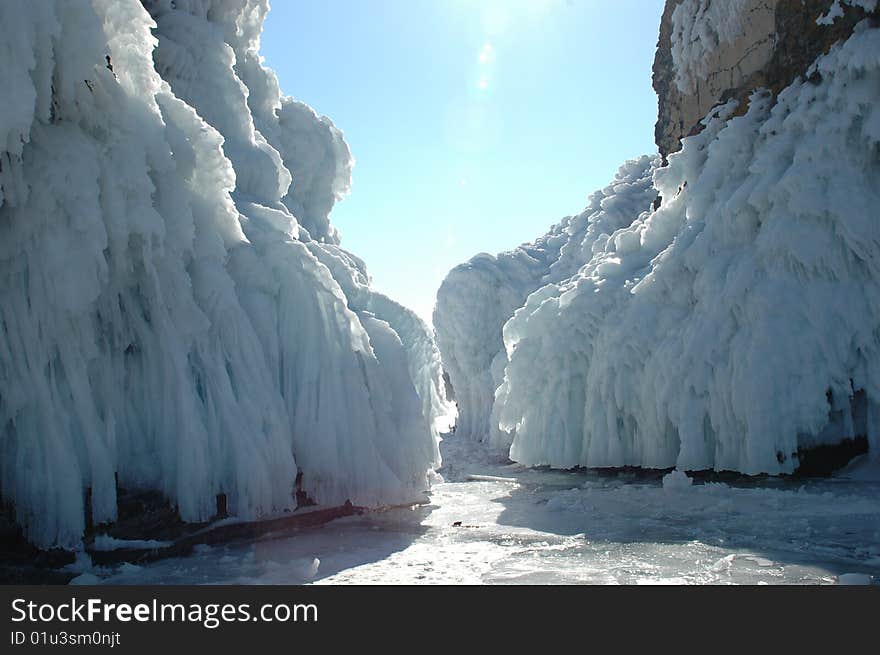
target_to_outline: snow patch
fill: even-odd
[[[826,14],[822,15],[816,19],[816,24],[828,26],[832,25],[837,18],[843,17],[844,11],[840,0],[835,0]],[[875,10],[877,6],[878,0],[842,0],[844,4],[854,7],[860,7],[867,12],[871,12]]]
[[[684,471],[674,470],[662,477],[662,486],[665,491],[677,492],[686,490],[693,485],[693,480]]]

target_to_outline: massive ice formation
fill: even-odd
[[[512,459],[530,465],[612,467],[625,465],[779,473],[795,471],[805,450],[857,436],[867,436],[872,454],[880,450],[880,158],[880,33],[865,21],[847,41],[836,46],[774,101],[756,91],[744,116],[733,117],[734,101],[711,112],[700,135],[684,139],[682,150],[653,172],[653,188],[633,182],[601,201],[635,193],[629,214],[586,239],[576,236],[583,266],[553,280],[540,277],[546,266],[530,245],[496,259],[482,255],[451,272],[439,294],[435,320],[439,342],[468,427],[477,436],[510,445]],[[556,253],[569,246],[556,244],[560,229],[554,228],[546,239]],[[663,198],[658,210],[646,206],[654,192]],[[504,351],[499,355],[499,325],[503,324]],[[491,369],[491,379],[477,374]]]
[[[590,197],[588,206],[580,215],[566,217],[538,240],[497,256],[483,253],[450,271],[440,288],[433,319],[444,365],[452,380],[459,411],[456,434],[483,440],[487,438],[505,440],[507,436],[499,433],[490,418],[495,392],[502,380],[506,358],[502,336],[502,327],[530,294],[545,285],[570,278],[601,249],[612,232],[631,223],[634,216],[649,208],[657,195],[652,184],[652,173],[660,158],[644,156],[623,165],[612,183]]]
[[[348,187],[352,161],[340,131],[305,105],[280,94],[275,76],[259,61],[259,32],[268,8],[266,0],[11,0],[0,5],[0,236],[0,475],[3,497],[34,544],[76,547],[87,524],[115,520],[117,487],[161,490],[187,521],[206,520],[215,512],[217,494],[226,494],[229,511],[245,519],[267,516],[295,507],[293,484],[300,468],[304,490],[319,503],[377,504],[410,501],[425,489],[428,471],[439,462],[433,423],[446,409],[439,358],[428,328],[410,311],[371,290],[363,262],[341,249],[327,214]]]

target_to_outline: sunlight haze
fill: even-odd
[[[262,54],[278,75],[282,92],[308,103],[342,129],[355,157],[352,194],[336,206],[331,217],[342,236],[342,245],[366,261],[376,287],[430,320],[437,288],[448,270],[479,252],[497,252],[537,238],[562,217],[581,211],[590,193],[608,184],[624,159],[655,151],[653,128],[656,117],[656,97],[650,84],[661,0],[626,0],[609,4],[595,0],[379,0],[368,2],[345,0],[276,2],[263,29]]]

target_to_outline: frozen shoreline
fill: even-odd
[[[839,580],[880,580],[880,473],[864,461],[832,478],[795,481],[775,478],[738,486],[716,483],[664,486],[660,480],[639,480],[627,472],[619,475],[528,469],[508,462],[479,443],[451,436],[442,443],[444,482],[433,485],[430,506],[337,520],[293,535],[275,534],[254,542],[202,547],[192,556],[150,564],[88,569],[75,582],[101,584],[294,584],[311,582],[324,584],[833,584]]]

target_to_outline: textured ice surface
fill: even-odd
[[[29,539],[41,546],[77,546],[89,511],[95,524],[116,519],[116,485],[164,492],[186,521],[208,520],[215,511],[215,495],[226,493],[229,512],[245,519],[271,516],[295,506],[292,490],[300,467],[305,489],[319,503],[377,504],[412,500],[426,489],[430,469],[438,463],[435,422],[446,410],[438,355],[428,328],[410,311],[371,290],[364,263],[341,249],[327,214],[348,188],[352,161],[340,131],[305,105],[280,94],[275,76],[259,61],[259,33],[269,4],[263,0],[160,0],[141,3],[135,0],[11,0],[0,5],[0,86],[5,90],[0,115],[0,476],[3,499],[12,502]]]
[[[846,477],[796,483],[774,479],[738,485],[697,483],[671,494],[658,479],[646,480],[626,474],[603,476],[585,473],[527,469],[505,463],[484,445],[455,435],[442,442],[444,482],[432,486],[431,503],[427,507],[338,520],[316,529],[268,536],[258,542],[205,547],[191,557],[162,561],[140,567],[90,567],[77,582],[118,584],[187,583],[451,584],[455,583],[486,584],[801,584],[872,583],[880,580],[880,471],[863,461]],[[321,561],[316,571],[311,566],[315,558]]]
[[[548,284],[569,278],[602,249],[610,234],[631,223],[634,217],[649,207],[657,195],[652,184],[652,174],[660,158],[645,156],[624,164],[608,187],[593,193],[584,212],[564,219],[538,240],[497,256],[481,253],[450,272],[439,289],[434,318],[437,340],[443,354],[443,364],[453,383],[459,412],[456,434],[479,440],[490,440],[501,446],[509,445],[509,435],[498,432],[496,422],[490,420],[495,393],[502,380],[506,358],[502,333],[503,326],[531,293]]]
[[[625,190],[640,200],[616,226],[595,236],[579,270],[533,291],[508,321],[511,306],[531,290],[521,281],[538,279],[529,271],[543,268],[528,246],[496,258],[482,255],[451,272],[439,294],[435,322],[440,346],[457,392],[463,385],[465,397],[460,401],[465,430],[510,445],[510,458],[529,465],[737,470],[746,473],[789,473],[798,466],[797,450],[866,434],[873,454],[880,452],[880,223],[875,219],[880,196],[880,112],[876,100],[880,84],[880,31],[863,24],[846,43],[837,45],[814,65],[820,82],[797,82],[781,93],[775,105],[760,91],[753,96],[746,114],[731,119],[733,103],[712,111],[701,134],[686,139],[667,167],[653,170],[653,185]],[[663,201],[658,210],[647,210],[646,200],[659,192]],[[504,351],[498,354],[498,324],[503,324]],[[557,239],[557,227],[545,239]]]

